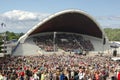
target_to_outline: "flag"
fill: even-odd
[[[1,27],[6,27],[6,24],[5,23],[1,23]]]

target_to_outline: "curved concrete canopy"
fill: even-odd
[[[103,38],[104,34],[104,33],[98,24],[91,16],[84,12],[80,10],[76,10],[72,9],[71,10],[67,10],[56,13],[48,17],[35,26],[31,29],[25,34],[27,39],[28,35],[29,36],[39,33],[48,32],[69,32],[83,34],[96,37],[99,38]]]

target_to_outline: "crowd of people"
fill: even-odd
[[[53,46],[53,35],[51,34],[46,34],[48,35],[44,35],[36,36],[34,37],[33,40],[37,46],[38,46],[43,50],[48,51],[46,52],[50,52],[54,51]]]
[[[90,51],[94,50],[94,48],[91,42],[89,41],[91,40],[85,40],[81,35],[75,34],[69,34],[63,33],[65,34],[57,34],[57,36],[56,40],[58,44],[58,46],[62,49],[66,51],[70,51],[69,50],[73,51],[80,48],[81,49],[86,51]]]
[[[55,45],[56,49],[61,49],[65,51],[63,54],[61,51],[61,54],[56,52],[57,53],[50,54],[46,53],[32,56],[23,56],[25,55],[19,56],[6,56],[2,58],[0,58],[0,80],[120,80],[120,62],[112,60],[110,55],[101,56],[99,55],[92,55],[91,57],[91,53],[84,55],[75,54],[67,51],[73,51],[79,49],[80,49],[86,52],[94,50],[94,48],[90,40],[88,40],[84,39],[81,35],[68,33],[62,33],[52,34],[51,32],[51,34],[36,36],[33,37],[33,40],[37,46],[38,46],[43,50],[47,51],[48,52],[52,52],[54,51],[53,46]]]
[[[65,51],[72,51],[72,52],[76,50],[92,51],[94,50],[94,48],[90,40],[85,40],[81,35],[68,33],[58,33],[54,35],[55,34],[49,33],[51,34],[36,36],[36,38],[35,36],[33,40],[36,44],[38,46],[43,50],[48,51],[46,52],[50,52],[54,51],[54,47],[52,46],[56,45],[56,50],[59,49],[61,49]]]
[[[0,80],[120,80],[120,71],[119,67],[120,63],[112,60],[110,56],[92,56],[86,55],[86,56],[74,54],[60,54],[54,53],[56,54],[50,54],[52,55],[47,54],[34,56],[12,56],[8,57],[0,58]]]

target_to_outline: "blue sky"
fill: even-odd
[[[33,13],[51,14],[64,10],[69,9],[78,9],[82,10],[86,12],[92,16],[103,26],[104,26],[103,29],[106,25],[106,27],[110,27],[111,29],[112,25],[114,27],[120,28],[120,0],[1,0],[0,5],[0,15],[2,15],[6,13],[11,11],[11,12],[15,10],[19,10],[19,12],[21,11]],[[31,27],[24,29],[22,28],[21,30],[18,30],[14,28],[14,29],[15,30],[7,28],[12,31],[19,31],[24,32],[25,32],[31,28],[32,27],[33,27],[32,25]],[[6,18],[7,19],[2,19],[2,21],[7,23],[8,19]],[[9,24],[11,27],[13,25],[12,24],[9,23]],[[23,24],[25,24],[24,22],[21,26],[25,26]],[[27,26],[29,24],[27,23],[26,23]],[[34,23],[35,26],[36,23],[38,22]],[[17,26],[17,25],[16,23],[14,26],[16,25]],[[18,24],[20,25],[20,23]],[[24,30],[22,31],[22,30],[22,29]],[[5,20],[7,21],[4,21]]]
[[[6,12],[12,10],[16,9],[17,10],[22,10],[35,12],[39,12],[52,13],[60,11],[66,9],[74,8],[83,10],[93,15],[118,15],[120,12],[120,0],[1,0],[0,5],[0,13]]]

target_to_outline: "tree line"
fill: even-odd
[[[120,28],[105,28],[104,30],[107,37],[108,37],[109,41],[120,41]]]
[[[0,33],[0,41],[2,41],[5,34],[6,36],[6,41],[11,41],[9,40],[17,39],[17,40],[23,35],[25,34],[21,32],[22,33],[16,33],[8,31],[7,31],[3,33]]]

